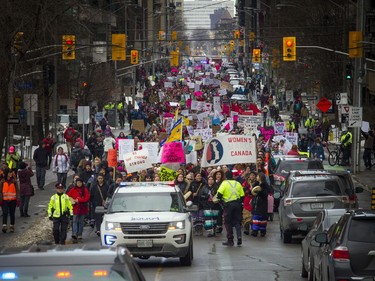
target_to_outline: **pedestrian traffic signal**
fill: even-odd
[[[166,39],[166,36],[165,31],[159,31],[158,36],[158,40],[160,40],[161,41]]]
[[[62,59],[65,60],[74,60],[75,58],[75,52],[76,46],[75,35],[63,35],[62,38]]]
[[[349,49],[348,54],[349,52],[349,58],[361,58],[362,56],[362,32],[358,31],[350,31],[349,34]]]
[[[296,61],[296,37],[283,37],[283,60],[286,61]]]
[[[253,63],[260,63],[261,61],[260,57],[261,55],[261,50],[259,49],[253,49],[253,54],[252,59]]]
[[[122,60],[122,61],[126,60],[126,35],[124,34],[112,34],[112,60],[118,61],[116,60]]]
[[[352,65],[350,64],[346,64],[346,69],[345,76],[346,80],[351,80],[352,78]]]
[[[131,50],[131,64],[138,64],[139,59],[138,55],[138,51],[136,50]]]

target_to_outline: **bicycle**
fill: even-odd
[[[337,165],[342,162],[343,156],[343,152],[341,148],[341,144],[333,144],[336,146],[336,150],[330,150],[329,148],[329,144],[327,144],[326,147],[329,154],[328,157],[328,162],[330,166],[334,166]]]

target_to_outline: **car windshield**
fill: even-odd
[[[295,170],[320,169],[323,169],[321,162],[317,161],[294,160],[292,161],[287,160],[285,161],[280,160],[275,173],[284,176],[282,177],[286,177],[290,171]]]
[[[332,180],[325,180],[323,181],[303,181],[295,182],[293,186],[292,195],[294,197],[310,197],[329,196],[333,196],[342,195],[342,192],[337,182]]]
[[[176,212],[182,212],[183,208],[182,207],[181,200],[179,200],[177,192],[165,192],[161,193],[117,193],[112,200],[112,203],[109,210],[110,213],[125,212],[168,212],[172,211]]]
[[[370,243],[375,243],[375,228],[374,226],[375,222],[375,218],[371,219],[353,219],[350,226],[348,239],[351,241]]]
[[[110,280],[113,281],[131,281],[130,273],[125,270],[127,268],[122,264],[117,264],[115,265],[101,265],[89,266],[91,265],[79,266],[60,266],[56,265],[50,266],[40,266],[36,268],[35,266],[28,266],[9,268],[5,269],[0,268],[0,280],[20,280],[24,281],[33,280],[44,281],[59,280],[63,279],[70,280],[89,281],[97,279],[104,281]]]

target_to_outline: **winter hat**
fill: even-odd
[[[55,186],[55,188],[61,188],[65,189],[65,186],[61,183],[57,183]]]
[[[82,178],[78,178],[74,181],[76,181],[76,183],[80,181],[81,182],[83,183],[84,182]]]
[[[8,153],[9,152],[10,153],[14,153],[15,149],[14,146],[10,146],[9,149]]]

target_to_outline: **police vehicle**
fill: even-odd
[[[115,192],[107,209],[100,207],[96,207],[96,213],[103,213],[104,215],[100,233],[102,245],[112,247],[120,245],[125,245],[134,256],[146,259],[151,256],[164,257],[179,257],[181,264],[187,266],[191,265],[193,258],[192,220],[189,212],[197,210],[197,206],[192,206],[191,202],[186,203],[183,195],[179,188],[170,183],[162,182],[138,182],[134,183],[123,183]]]

